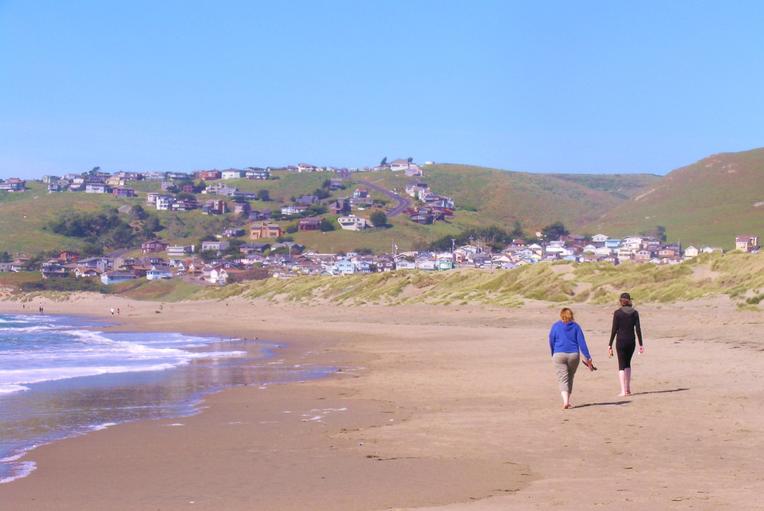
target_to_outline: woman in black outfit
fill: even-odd
[[[643,342],[638,311],[632,307],[632,302],[629,293],[622,293],[620,297],[620,308],[614,312],[611,335],[609,342],[609,356],[613,357],[613,350],[612,346],[614,338],[616,339],[616,348],[619,367],[619,377],[621,388],[620,396],[626,396],[631,395],[630,383],[631,375],[631,359],[635,350],[636,344],[635,340],[638,339],[640,353],[644,353]]]

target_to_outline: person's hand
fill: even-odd
[[[639,348],[639,353],[642,354],[644,353],[644,348],[645,347],[641,346]]]
[[[608,357],[611,358],[612,358],[613,354],[613,350],[611,345],[608,349]]]

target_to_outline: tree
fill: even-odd
[[[11,257],[9,253],[6,251],[2,251],[4,252],[0,252],[0,262],[2,262],[6,263],[11,261]]]
[[[317,189],[314,191],[314,195],[320,200],[327,199],[330,195],[329,191],[325,190],[327,189],[319,188],[321,189]]]
[[[141,205],[136,205],[131,208],[130,213],[131,217],[137,220],[144,220],[149,216]]]
[[[385,166],[387,163],[387,157],[385,156],[380,162],[380,166]]]
[[[513,225],[513,229],[510,233],[510,236],[512,236],[512,238],[524,238],[525,234],[521,223],[519,220],[516,220]]]
[[[331,180],[329,179],[325,179],[327,180],[324,180],[321,187],[324,189],[328,189],[331,188]]]
[[[409,164],[413,162],[413,157],[409,157],[408,156],[407,161]]]
[[[370,216],[370,220],[374,227],[387,227],[387,215],[382,211],[378,210],[373,212]]]
[[[271,200],[268,189],[261,189],[259,190],[258,190],[256,195],[257,199],[261,201],[266,202]]]
[[[559,221],[554,223],[547,226],[542,229],[542,233],[545,239],[552,240],[557,240],[561,237],[569,234],[569,231],[565,227],[563,223]]]
[[[325,218],[322,218],[320,225],[320,230],[323,232],[335,231],[335,227],[333,222]]]

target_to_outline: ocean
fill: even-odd
[[[77,317],[28,314],[0,314],[0,484],[10,482],[34,471],[33,449],[46,443],[131,421],[186,416],[196,413],[202,396],[233,385],[261,385],[305,380],[323,376],[332,369],[305,365],[286,366],[282,360],[275,360],[280,345],[272,342],[186,335],[181,333],[123,332],[107,332],[105,323]]]

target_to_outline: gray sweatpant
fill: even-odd
[[[565,392],[572,393],[574,376],[580,361],[579,353],[560,353],[558,352],[553,355],[552,359],[558,380],[560,391]]]

